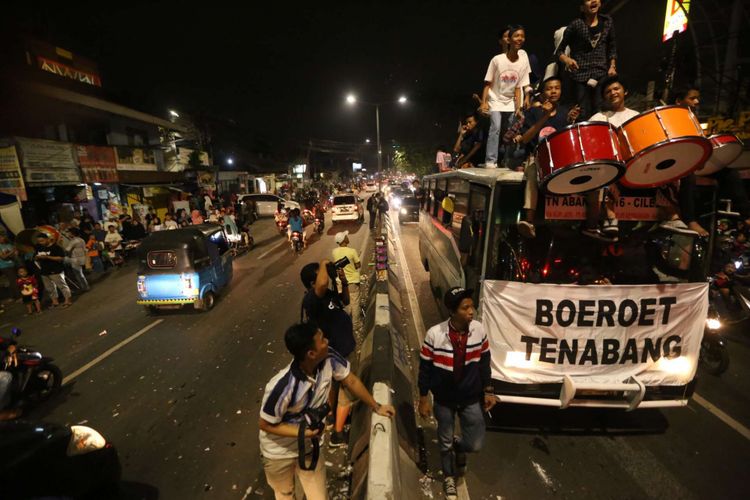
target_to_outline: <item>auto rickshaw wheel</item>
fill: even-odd
[[[210,291],[206,291],[203,298],[203,310],[205,311],[209,311],[214,307],[215,303],[215,297],[214,293]]]

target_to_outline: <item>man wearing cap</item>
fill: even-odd
[[[495,403],[491,378],[489,342],[480,323],[474,320],[475,310],[471,291],[455,286],[444,295],[444,303],[450,314],[449,320],[434,326],[428,330],[421,349],[418,382],[420,395],[418,407],[419,414],[424,418],[429,418],[431,406],[428,393],[432,392],[434,403],[433,413],[437,421],[437,428],[444,479],[444,492],[448,498],[456,498],[456,477],[466,471],[466,453],[480,451],[485,435],[485,423],[482,411],[489,411]],[[454,434],[456,414],[459,419],[462,437],[456,438]]]
[[[338,269],[340,267],[339,263],[344,259],[348,259],[348,263],[343,268],[348,285],[350,302],[345,308],[346,312],[351,316],[355,334],[361,331],[360,274],[358,270],[361,266],[361,262],[356,250],[349,246],[348,230],[336,234],[335,239],[337,246],[332,252],[332,259]]]

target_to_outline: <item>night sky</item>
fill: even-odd
[[[132,106],[165,116],[167,109],[202,110],[227,119],[282,149],[315,138],[358,143],[375,136],[374,109],[361,105],[352,110],[343,101],[350,90],[363,100],[392,102],[403,92],[411,101],[405,107],[389,103],[382,108],[381,127],[384,143],[392,139],[405,143],[449,144],[454,140],[457,119],[472,108],[471,93],[480,91],[489,60],[498,52],[497,31],[507,23],[520,23],[527,28],[526,50],[545,62],[553,48],[552,31],[566,24],[577,14],[577,0],[517,1],[410,2],[306,2],[303,7],[291,2],[246,3],[242,6],[205,2],[194,8],[186,4],[170,3],[102,2],[85,6],[65,1],[46,6],[31,1],[15,7],[6,19],[15,28],[98,61],[105,86]],[[648,80],[659,78],[658,67],[665,50],[661,41],[663,0],[632,0],[615,14],[619,53],[619,71],[642,93]]]

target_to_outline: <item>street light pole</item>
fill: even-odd
[[[382,169],[382,151],[380,139],[380,132],[379,109],[379,104],[375,104],[376,116],[376,131],[377,139],[376,137],[377,143],[378,165],[378,173],[380,173]]]

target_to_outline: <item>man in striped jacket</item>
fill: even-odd
[[[424,419],[429,417],[431,406],[428,393],[432,392],[434,400],[434,415],[437,421],[442,467],[444,475],[444,492],[449,499],[456,496],[456,476],[466,471],[466,453],[480,451],[485,435],[485,422],[482,412],[491,409],[496,402],[491,381],[489,343],[481,324],[473,319],[475,311],[471,290],[455,287],[445,294],[444,303],[450,312],[450,319],[429,329],[422,344],[418,383],[420,394],[418,412]],[[460,420],[461,438],[454,437],[456,414]]]

